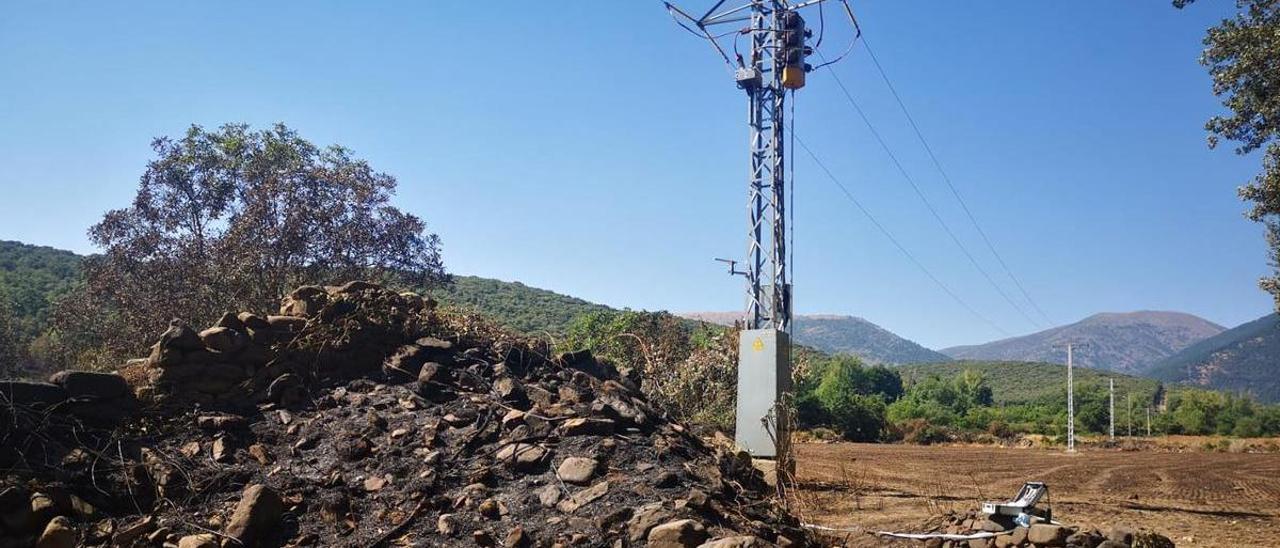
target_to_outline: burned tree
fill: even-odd
[[[235,123],[212,131],[194,125],[180,138],[160,138],[151,143],[157,157],[147,165],[131,207],[109,211],[88,233],[104,253],[86,260],[86,288],[77,305],[95,307],[94,316],[111,323],[112,346],[137,345],[177,315],[196,323],[207,323],[229,309],[268,310],[292,287],[306,283],[325,283],[347,279],[397,279],[413,286],[430,286],[445,279],[438,236],[426,232],[424,221],[389,204],[398,182],[340,146],[318,147],[283,125],[257,131]]]

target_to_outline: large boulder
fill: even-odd
[[[557,475],[564,481],[571,484],[584,485],[588,484],[595,475],[599,465],[598,461],[594,459],[585,457],[569,457],[563,461],[557,469]]]
[[[1132,548],[1174,548],[1175,544],[1167,537],[1158,533],[1143,530],[1135,533]]]
[[[1070,530],[1064,527],[1056,525],[1042,523],[1033,525],[1029,528],[1027,538],[1028,541],[1039,546],[1051,547],[1064,546],[1066,538],[1070,535]]]
[[[689,519],[684,519],[666,523],[653,528],[648,535],[648,546],[652,548],[692,548],[700,545],[707,540],[708,535],[704,526],[696,521]]]
[[[1106,535],[1108,539],[1124,545],[1129,545],[1133,543],[1134,536],[1135,532],[1133,528],[1121,525],[1116,525]]]
[[[127,396],[131,391],[129,386],[123,377],[115,374],[83,371],[61,371],[50,376],[50,382],[62,387],[71,398],[83,399],[106,400]]]
[[[273,316],[267,316],[266,321],[271,329],[278,331],[292,333],[300,331],[304,328],[307,322],[306,318],[302,317],[287,315],[277,315]]]
[[[65,517],[59,516],[52,519],[47,525],[35,545],[36,548],[73,548],[78,545],[79,535],[70,520]]]
[[[197,350],[203,350],[204,346],[198,335],[193,329],[176,319],[171,322],[169,327],[161,336],[159,341],[153,346],[148,360],[151,365],[161,367],[168,367],[184,363],[186,354]]]
[[[181,538],[178,543],[178,548],[218,548],[219,544],[216,536],[212,534],[203,534],[189,535]]]
[[[198,333],[204,347],[214,352],[222,354],[232,354],[242,350],[247,342],[247,337],[238,331],[227,327],[213,327]]]
[[[304,286],[296,289],[283,299],[280,311],[280,315],[308,318],[315,316],[321,311],[328,302],[329,295],[324,288],[317,286]]]
[[[495,458],[500,462],[516,470],[528,472],[541,468],[545,464],[545,460],[550,453],[547,449],[539,445],[527,443],[516,442],[505,445],[496,453]]]
[[[251,547],[256,545],[277,526],[284,511],[283,502],[271,488],[260,484],[254,484],[246,488],[242,496],[225,528],[225,534],[237,540],[244,546]]]
[[[161,336],[159,343],[162,348],[174,349],[185,352],[200,349],[203,345],[197,333],[190,327],[184,323],[177,319],[170,321],[170,326]]]

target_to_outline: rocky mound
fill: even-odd
[[[131,392],[103,376],[92,379],[116,387],[95,393],[64,377],[61,384],[0,382],[0,395],[6,398],[0,465],[7,471],[0,485],[0,546],[352,546],[700,546],[808,546],[814,542],[778,503],[745,454],[705,443],[651,405],[639,390],[639,378],[581,353],[551,357],[545,345],[513,336],[468,317],[439,312],[427,299],[359,282],[339,287],[298,289],[286,299],[279,316],[230,315],[200,333],[176,322],[153,348],[151,356],[121,368]],[[117,408],[121,397],[144,411],[125,418],[97,415],[91,406]]]
[[[993,537],[962,540],[938,538],[930,538],[923,541],[924,546],[932,548],[1013,548],[1036,547],[1125,548],[1174,548],[1174,543],[1166,537],[1156,532],[1124,526],[1116,526],[1105,532],[1095,528],[1066,525],[1034,517],[1029,527],[1018,526],[1010,516],[989,515],[973,510],[965,512],[949,512],[932,517],[923,525],[922,530],[945,535],[968,535],[995,534]]]

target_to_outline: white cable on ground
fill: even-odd
[[[874,534],[881,536],[919,540],[934,538],[946,540],[967,540],[993,538],[1002,535],[1011,534],[1011,530],[998,533],[988,532],[977,533],[965,535],[959,534],[929,533],[917,533],[878,532]]]
[[[1012,533],[1013,529],[1000,532],[984,532],[969,534],[923,533],[906,533],[882,531],[869,531],[860,527],[838,528],[806,523],[801,523],[801,527],[822,531],[846,533],[861,533],[898,538],[921,540],[936,538],[946,540],[969,540],[991,538]]]

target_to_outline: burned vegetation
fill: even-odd
[[[475,317],[439,310],[429,299],[357,281],[338,287],[302,287],[285,299],[279,315],[229,314],[202,332],[175,321],[144,359],[130,361],[115,374],[68,371],[45,383],[1,382],[0,447],[0,546],[476,546],[755,546],[809,546],[814,542],[743,454],[696,437],[643,396],[636,372],[618,369],[584,352],[552,355],[547,344],[514,335]]]

